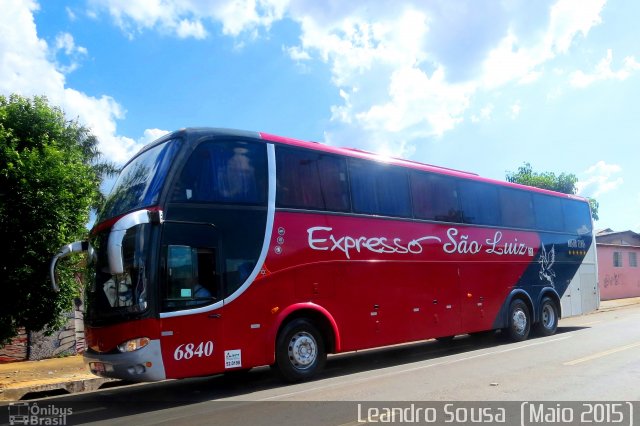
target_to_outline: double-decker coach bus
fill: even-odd
[[[273,364],[288,381],[307,379],[321,370],[329,354],[434,338],[445,340],[455,335],[501,329],[515,341],[526,340],[532,330],[546,336],[555,333],[559,318],[595,310],[599,304],[591,215],[587,201],[579,197],[481,178],[476,175],[350,149],[342,149],[260,133],[203,128],[178,130],[146,146],[124,166],[88,240],[64,246],[51,263],[52,279],[57,259],[75,251],[88,251],[90,274],[85,297],[86,362],[93,373],[137,382],[208,375]]]

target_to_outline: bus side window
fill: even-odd
[[[414,215],[418,219],[422,219],[449,222],[461,222],[461,213],[458,204],[458,200],[455,179],[438,175],[419,172],[412,172],[410,176]]]
[[[217,276],[215,269],[215,251],[207,248],[195,248],[184,245],[168,245],[167,251],[166,288],[164,298],[165,309],[170,310],[204,305],[214,302],[219,296],[219,288]]]
[[[592,223],[590,209],[587,203],[574,200],[564,199],[566,200],[562,200],[562,204],[564,215],[566,232],[574,234],[582,235],[590,233],[592,230]]]
[[[496,187],[484,183],[461,179],[459,182],[459,190],[460,202],[462,209],[464,223],[484,225],[501,226],[501,214],[499,209],[498,192]]]
[[[300,150],[284,149],[278,148],[276,157],[277,189],[276,198],[279,206],[286,207],[319,210],[325,209],[325,206],[320,185],[320,179],[318,165],[318,153]]]
[[[350,204],[346,162],[345,158],[329,155],[323,155],[313,152],[304,150],[283,148],[278,147],[276,151],[277,194],[276,198],[278,207],[285,207],[318,210],[324,210],[346,212],[350,210]]]
[[[266,160],[266,147],[262,144],[258,144],[240,141],[211,141],[201,143],[191,155],[183,169],[173,193],[172,201],[185,202],[210,202],[252,204],[263,204],[266,200],[267,171]]]
[[[351,192],[354,212],[368,214],[401,217],[411,217],[411,205],[407,172],[401,168],[379,163],[350,158],[348,163],[349,167]]]
[[[522,191],[505,188],[500,188],[499,192],[501,216],[502,218],[502,225],[508,227],[521,228],[525,228],[529,229],[535,227],[535,221],[533,209],[532,197],[529,192]]]
[[[564,216],[562,206],[562,201],[560,198],[541,194],[533,194],[534,208],[536,220],[536,224],[538,228],[543,230],[560,232],[564,230]]]

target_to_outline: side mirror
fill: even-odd
[[[77,241],[70,244],[64,246],[60,248],[59,252],[54,256],[50,264],[50,276],[53,290],[57,292],[59,291],[59,285],[58,287],[56,277],[55,270],[58,260],[71,254],[71,253],[84,252],[88,252],[90,260],[94,256],[93,249],[90,244],[86,241]]]
[[[107,251],[110,273],[114,275],[124,273],[122,246],[122,242],[127,230],[137,225],[149,223],[162,223],[162,211],[139,210],[128,214],[119,219],[112,227],[108,240],[107,247]]]

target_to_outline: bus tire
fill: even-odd
[[[313,323],[306,319],[299,318],[287,323],[278,335],[276,346],[276,363],[279,374],[288,382],[296,382],[310,379],[323,369],[327,356],[323,337]]]
[[[508,325],[507,329],[506,329],[508,337],[513,341],[519,342],[527,339],[529,335],[531,327],[531,316],[527,304],[520,299],[516,299],[511,302],[509,310]]]
[[[536,334],[543,336],[549,336],[555,334],[557,329],[559,316],[557,306],[555,302],[546,296],[542,301],[540,313],[540,321],[534,325]]]

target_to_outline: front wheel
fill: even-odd
[[[326,361],[326,354],[324,342],[322,336],[316,327],[309,320],[303,319],[296,319],[286,325],[281,331],[278,336],[276,344],[276,363],[278,371],[284,379],[290,382],[295,382],[309,379],[322,370]]]
[[[521,299],[516,299],[511,302],[509,310],[508,328],[506,330],[510,339],[517,342],[526,340],[528,338],[531,326],[530,314],[527,305]]]
[[[555,334],[557,329],[559,316],[557,307],[555,303],[550,299],[545,297],[542,302],[541,306],[541,310],[540,321],[535,325],[535,329],[536,333],[542,336],[549,336]]]

